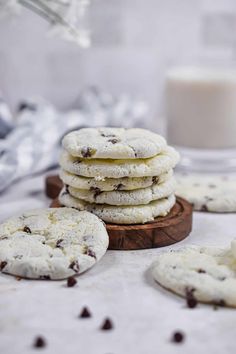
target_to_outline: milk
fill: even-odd
[[[177,146],[201,149],[224,149],[236,147],[236,70],[221,70],[192,67],[186,67],[182,68],[177,68],[169,71],[166,81],[166,102],[167,134],[169,143]]]

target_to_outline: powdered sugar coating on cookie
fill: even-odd
[[[68,151],[73,156],[84,158],[120,159],[127,159],[148,158],[160,153],[166,145],[165,139],[159,135],[144,129],[136,128],[131,129],[119,128],[111,128],[105,127],[103,128],[85,128],[71,132],[64,137],[62,142],[64,149]]]
[[[91,204],[80,199],[72,197],[64,188],[59,195],[59,200],[62,205],[79,209],[80,210],[87,210],[93,213],[99,217],[106,222],[110,223],[123,224],[141,224],[153,221],[155,217],[162,216],[166,216],[174,205],[175,203],[175,197],[173,194],[164,199],[157,200],[145,205],[127,206],[115,206],[103,204]]]
[[[115,205],[122,205],[124,206],[129,205],[133,206],[136,205],[140,205],[149,204],[151,201],[164,198],[174,193],[175,189],[175,180],[172,176],[172,178],[158,185],[156,184],[146,188],[133,190],[134,191],[113,191],[103,192],[97,188],[89,191],[87,190],[77,189],[69,186],[68,188],[69,192],[73,197],[81,199],[86,201],[90,203],[102,204]]]
[[[164,182],[170,179],[173,175],[173,170],[170,170],[158,176],[136,177],[110,178],[106,178],[102,177],[92,178],[80,176],[71,173],[61,169],[60,172],[60,177],[64,184],[78,189],[88,190],[93,191],[97,190],[104,191],[115,191],[134,190],[149,187],[155,185],[159,185]]]
[[[113,160],[109,159],[105,160],[99,159],[83,159],[72,156],[65,151],[62,152],[60,159],[60,164],[63,169],[73,174],[80,175],[87,177],[121,178],[126,177],[134,177],[157,176],[175,167],[179,160],[179,154],[173,147],[166,147],[160,154],[151,158],[131,160]]]
[[[194,210],[207,212],[217,212],[221,213],[230,212],[236,212],[236,177],[235,175],[231,177],[227,176],[213,175],[190,174],[186,175],[177,175],[177,185],[176,194],[192,203]]]
[[[199,301],[221,305],[236,307],[236,259],[231,249],[222,249],[215,247],[188,247],[175,251],[166,252],[159,255],[152,269],[153,276],[156,281],[165,288],[185,297],[190,293]]]
[[[106,229],[102,221],[92,214],[85,211],[80,212],[71,208],[52,208],[48,209],[39,209],[26,212],[19,216],[13,217],[0,225],[0,267],[2,272],[27,278],[36,279],[61,279],[81,273],[93,266],[106,252],[108,245],[108,237]]]

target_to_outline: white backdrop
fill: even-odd
[[[166,70],[171,65],[177,63],[192,63],[203,56],[210,57],[215,54],[228,60],[232,58],[232,35],[235,21],[235,1],[231,0],[124,0],[92,0],[92,6],[89,15],[90,24],[93,34],[93,47],[85,50],[78,48],[76,45],[46,36],[47,24],[41,19],[31,14],[28,10],[24,10],[21,17],[12,19],[5,19],[0,21],[0,89],[10,104],[14,106],[23,97],[34,94],[40,94],[53,102],[60,108],[65,109],[73,105],[74,100],[80,90],[89,85],[96,85],[115,94],[126,92],[134,96],[145,99],[150,103],[152,116],[155,123],[154,129],[159,125],[155,117],[160,116],[162,109],[162,100],[163,82]],[[222,42],[226,37],[227,46],[217,43],[218,36]],[[203,33],[208,41],[207,46],[203,41]]]

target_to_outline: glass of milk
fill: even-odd
[[[213,172],[225,172],[236,171],[236,70],[196,67],[178,67],[170,70],[167,75],[166,82],[166,95],[167,137],[170,144],[175,145],[180,152],[182,157],[180,167],[183,170]]]

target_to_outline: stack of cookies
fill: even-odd
[[[62,143],[64,149],[61,155],[60,162],[61,167],[60,176],[64,183],[64,187],[59,196],[59,200],[62,205],[92,212],[108,223],[125,224],[137,224],[152,221],[155,217],[167,215],[175,203],[175,181],[173,175],[173,170],[179,159],[178,153],[171,147],[167,145],[164,138],[152,132],[142,129],[104,128],[85,128],[70,133],[65,136]]]

